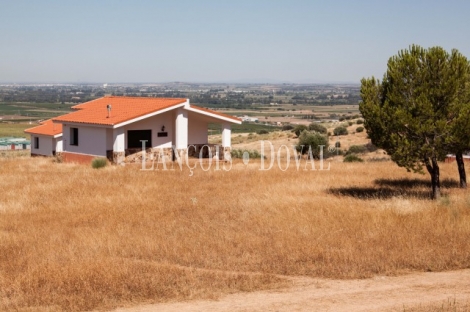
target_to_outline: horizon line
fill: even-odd
[[[0,85],[29,85],[33,84],[36,85],[44,84],[57,85],[76,85],[81,84],[98,85],[102,85],[106,84],[108,85],[131,84],[143,85],[146,84],[176,84],[174,83],[183,84],[231,84],[262,85],[360,85],[359,82],[336,81],[314,82],[254,82],[232,81],[182,81],[174,80],[176,81],[156,82],[94,82],[88,81],[70,82],[66,81],[62,82],[55,82],[47,81],[49,82],[27,81],[18,82],[4,81],[0,82]]]

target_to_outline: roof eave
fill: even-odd
[[[238,124],[242,124],[242,121],[238,119],[232,118],[227,117],[212,113],[209,111],[207,111],[191,107],[192,106],[189,106],[184,109],[187,109],[189,111],[197,113],[211,117],[217,119],[227,121],[231,123]]]
[[[187,99],[186,101],[179,104],[176,104],[163,109],[158,110],[141,116],[130,119],[114,125],[112,127],[115,129],[147,118],[173,110],[177,108],[184,107],[190,102]]]
[[[29,132],[23,131],[26,133],[32,135],[41,136],[54,137],[54,138],[62,136],[62,133],[58,134],[49,134],[33,132]]]
[[[55,122],[58,123],[63,124],[61,125],[67,124],[79,126],[83,126],[98,127],[107,128],[111,128],[114,126],[111,124],[103,124],[93,123],[79,122],[64,120],[56,119]]]

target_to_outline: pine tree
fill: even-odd
[[[408,50],[403,50],[389,59],[387,69],[382,82],[374,78],[362,79],[361,84],[362,103],[360,103],[360,110],[364,117],[364,123],[373,144],[385,150],[397,164],[411,171],[423,173],[423,168],[427,169],[431,177],[432,193],[432,199],[440,198],[440,174],[438,161],[443,160],[450,150],[464,149],[469,146],[464,139],[469,128],[464,126],[468,119],[465,113],[468,108],[469,61],[455,49],[450,54],[440,47],[425,49],[414,45]]]

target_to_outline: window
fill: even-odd
[[[39,149],[39,137],[34,137],[34,147],[35,149]]]
[[[128,148],[142,148],[142,144],[141,140],[146,140],[145,146],[148,147],[146,148],[152,147],[152,139],[151,130],[129,130],[127,133],[127,142]]]
[[[70,145],[78,146],[78,128],[70,128]]]

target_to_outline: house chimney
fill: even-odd
[[[107,118],[110,118],[111,114],[111,111],[112,107],[109,103],[107,106],[107,111],[108,113]]]

